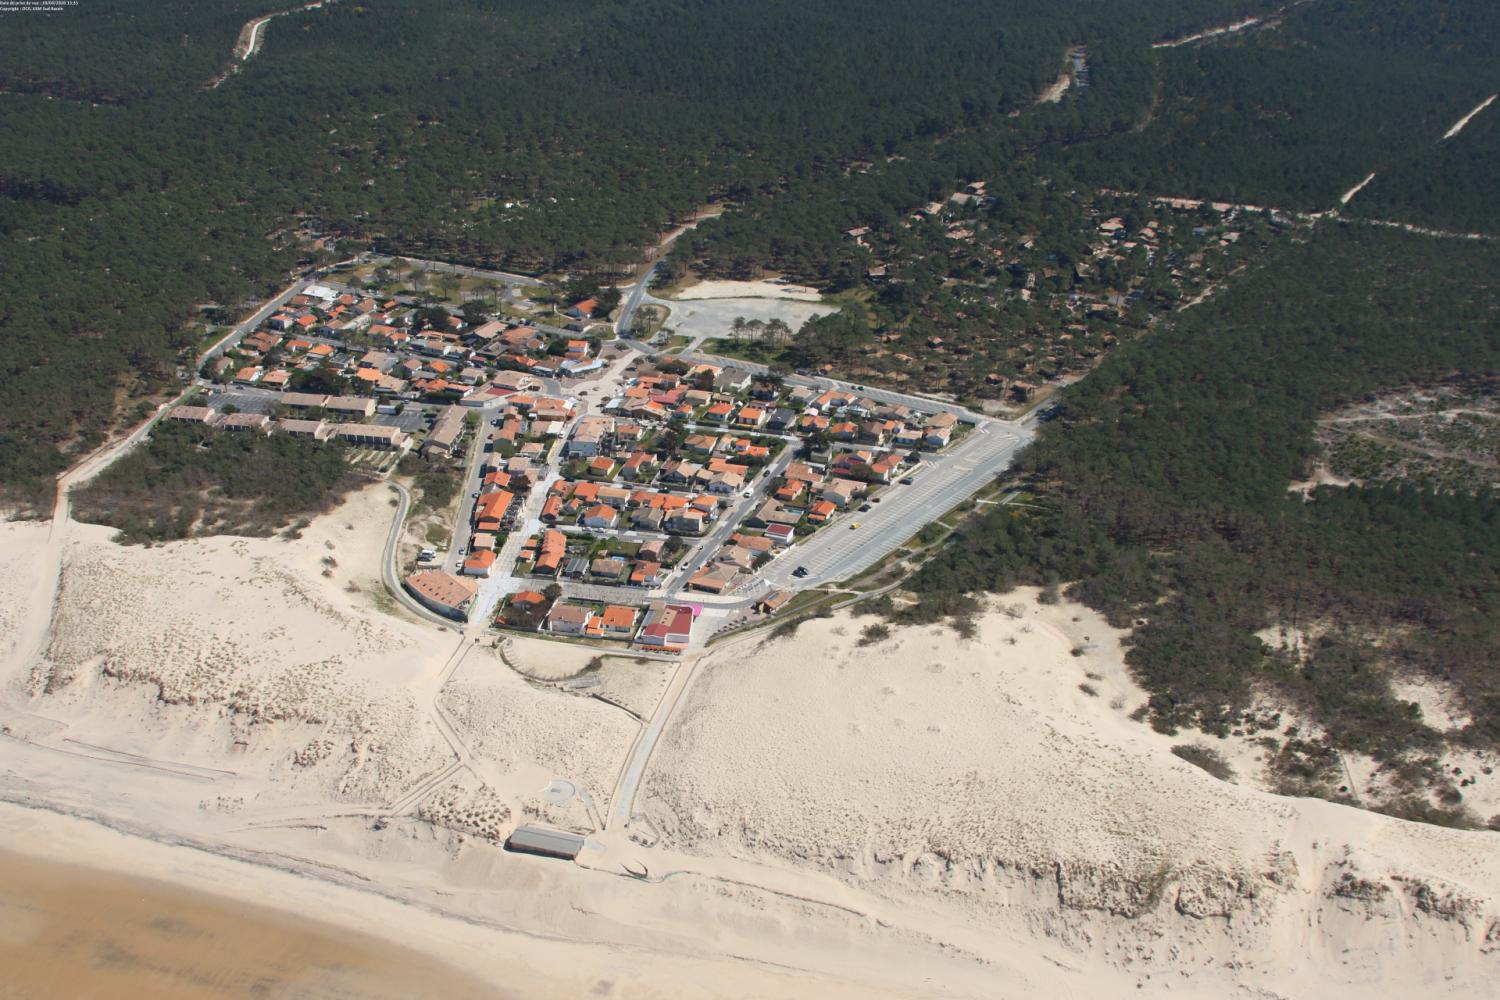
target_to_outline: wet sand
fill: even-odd
[[[0,996],[6,1000],[67,998],[194,1000],[248,997],[403,999],[415,997],[476,998],[503,995],[435,959],[374,937],[158,882],[0,851]]]

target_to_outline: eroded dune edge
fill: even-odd
[[[609,984],[614,996],[799,996],[814,982],[824,996],[1094,996],[1124,993],[1220,996],[1492,995],[1500,966],[1500,862],[1494,834],[1450,831],[1258,790],[1252,750],[1224,747],[1240,784],[1218,781],[1170,753],[1194,734],[1161,737],[1128,717],[1144,698],[1122,667],[1121,636],[1079,606],[1042,604],[1028,591],[997,598],[969,640],[944,627],[910,629],[867,643],[861,618],[811,620],[788,639],[751,635],[688,664],[605,668],[611,703],[517,674],[511,664],[577,669],[557,646],[518,639],[503,652],[401,616],[380,591],[378,557],[391,512],[384,486],[371,487],[315,523],[298,540],[206,539],[143,549],[114,546],[105,528],[19,523],[0,525],[4,767],[0,821],[16,849],[195,885],[399,939],[525,995],[574,994]],[[599,830],[633,743],[675,669],[694,671],[641,781],[632,833]],[[593,833],[577,865],[504,853],[497,843],[523,820]]]

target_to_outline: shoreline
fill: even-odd
[[[907,996],[828,978],[816,972],[727,955],[701,957],[569,936],[559,931],[518,929],[489,919],[448,910],[391,886],[367,882],[362,888],[340,878],[360,878],[356,873],[274,852],[251,852],[225,845],[213,845],[171,831],[140,828],[108,816],[79,816],[47,801],[22,802],[0,796],[0,872],[11,860],[107,889],[126,884],[156,900],[218,915],[230,930],[242,922],[292,934],[311,934],[343,955],[369,956],[378,967],[392,949],[440,980],[444,996],[493,998],[602,995],[620,998],[674,996],[701,998],[800,998],[814,982],[821,997],[843,998]],[[380,1000],[417,994],[358,988],[342,982],[336,996]],[[183,998],[260,995],[249,990],[153,994]],[[0,963],[11,970],[5,947],[17,936],[0,920]],[[568,865],[579,877],[603,877]],[[551,870],[562,870],[562,862],[540,861]],[[640,976],[643,959],[652,972],[650,979]],[[345,977],[360,971],[342,968]]]

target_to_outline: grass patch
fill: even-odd
[[[1215,749],[1197,744],[1178,744],[1171,747],[1171,752],[1181,759],[1200,768],[1221,781],[1234,782],[1234,771],[1220,753]]]

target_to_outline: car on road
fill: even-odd
[[[912,485],[914,481],[913,477],[908,476],[899,480],[900,485]]]
[[[752,490],[745,490],[742,494],[744,498],[752,498],[754,491]]]
[[[870,503],[865,503],[860,506],[859,509],[860,512],[867,512],[872,509]]]
[[[882,498],[878,496],[870,498],[872,503],[880,503]]]
[[[849,527],[851,531],[857,529],[861,526],[859,522],[856,521],[851,523]]]
[[[809,572],[805,566],[797,566],[793,572],[792,575],[797,578],[802,578],[807,576]]]

